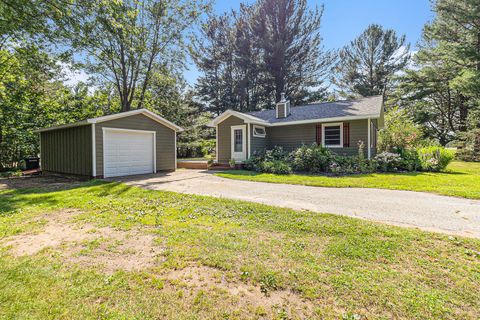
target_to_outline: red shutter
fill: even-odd
[[[316,125],[316,141],[317,145],[321,145],[322,143],[322,126],[320,125]]]
[[[344,147],[349,147],[350,145],[350,127],[348,122],[347,122],[343,124],[343,133]]]

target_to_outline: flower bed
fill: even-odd
[[[264,173],[287,174],[294,172],[306,172],[318,174],[323,173],[337,175],[380,172],[419,171],[442,171],[453,160],[454,156],[453,152],[444,148],[436,146],[410,150],[398,149],[393,152],[384,151],[378,154],[372,159],[366,159],[364,155],[364,143],[359,140],[358,147],[358,154],[354,156],[346,156],[334,154],[331,150],[318,145],[314,144],[308,146],[304,145],[297,149],[291,152],[287,152],[280,147],[276,147],[263,153],[254,153],[250,159],[245,162],[245,169]]]

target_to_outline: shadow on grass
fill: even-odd
[[[0,217],[9,215],[24,207],[35,206],[54,207],[62,204],[65,199],[63,193],[75,190],[75,194],[80,196],[90,194],[102,197],[107,196],[119,196],[133,188],[127,185],[99,180],[91,180],[86,182],[76,181],[72,181],[69,183],[64,183],[53,185],[46,183],[42,186],[39,182],[35,187],[15,188],[0,190]]]

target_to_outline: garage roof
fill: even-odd
[[[49,131],[66,128],[86,125],[104,122],[121,118],[135,115],[142,114],[156,121],[177,132],[182,132],[183,130],[182,128],[169,121],[162,117],[146,109],[138,109],[125,112],[110,115],[94,118],[88,119],[73,123],[69,124],[54,126],[37,130],[36,132],[42,132]]]

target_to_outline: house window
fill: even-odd
[[[330,124],[323,124],[323,132],[322,136],[323,140],[323,144],[325,147],[336,148],[341,148],[343,145],[343,123],[332,123]]]
[[[266,132],[265,127],[254,125],[253,128],[253,135],[254,137],[258,137],[265,138],[266,134]]]

